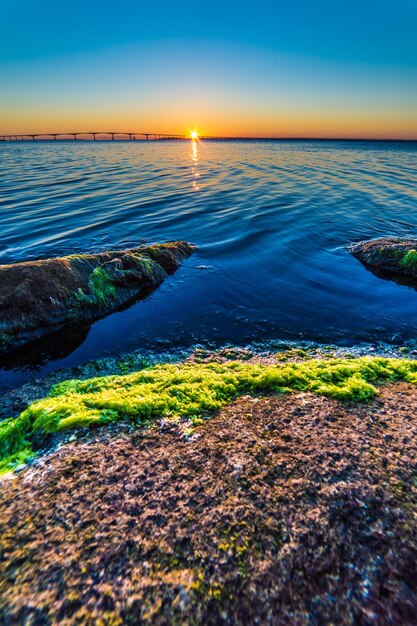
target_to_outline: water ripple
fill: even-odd
[[[152,345],[156,337],[171,345],[196,341],[245,343],[285,337],[313,339],[324,341],[396,340],[416,336],[417,292],[375,278],[346,252],[345,244],[365,238],[387,235],[407,237],[417,235],[417,143],[270,142],[79,142],[0,143],[1,178],[0,183],[0,262],[7,263],[32,258],[132,246],[145,242],[184,239],[198,244],[199,252],[163,288],[144,302],[95,324],[72,358],[76,360]],[[202,272],[197,267],[210,266],[210,271]]]

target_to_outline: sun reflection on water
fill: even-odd
[[[192,186],[194,191],[200,191],[199,180],[200,175],[198,171],[198,146],[197,148],[198,140],[193,139],[191,143],[192,148],[191,152],[192,166],[191,170],[193,177]]]

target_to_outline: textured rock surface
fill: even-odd
[[[416,287],[417,279],[417,240],[405,240],[394,238],[382,238],[373,240],[360,242],[349,247],[349,251],[366,267],[381,277],[395,280],[403,284],[409,284]]]
[[[26,342],[31,341],[68,324],[89,321],[104,316],[130,301],[147,294],[178,268],[181,262],[192,254],[193,246],[184,242],[174,242],[128,250],[79,255],[0,266],[0,352],[5,352]]]
[[[187,423],[162,420],[159,426],[134,432],[106,430],[65,445],[36,466],[0,484],[0,623],[7,625],[129,625],[234,626],[415,625],[417,608],[417,496],[416,473],[417,443],[417,387],[402,383],[381,388],[381,396],[367,403],[352,405],[308,394],[261,398],[242,397],[188,435],[183,430]]]

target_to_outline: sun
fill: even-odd
[[[190,132],[190,138],[193,140],[197,140],[199,136],[198,131],[194,130]]]

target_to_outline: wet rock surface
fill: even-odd
[[[8,351],[68,325],[91,321],[114,311],[132,301],[149,293],[164,281],[168,274],[174,273],[184,259],[191,255],[194,247],[185,242],[172,242],[128,250],[79,255],[0,266],[0,353]]]
[[[327,624],[414,624],[417,610],[417,480],[417,388],[404,383],[381,387],[381,396],[366,404],[352,405],[308,394],[260,398],[242,397],[190,434],[182,421],[178,425],[167,419],[148,430],[103,432],[67,444],[33,467],[2,483],[0,495],[1,564],[0,573],[0,622],[6,624],[226,624],[231,625],[266,624],[316,625]]]
[[[368,269],[381,278],[395,281],[399,284],[406,285],[417,288],[417,240],[408,241],[395,238],[382,238],[368,241],[360,242],[349,247],[349,251]]]

